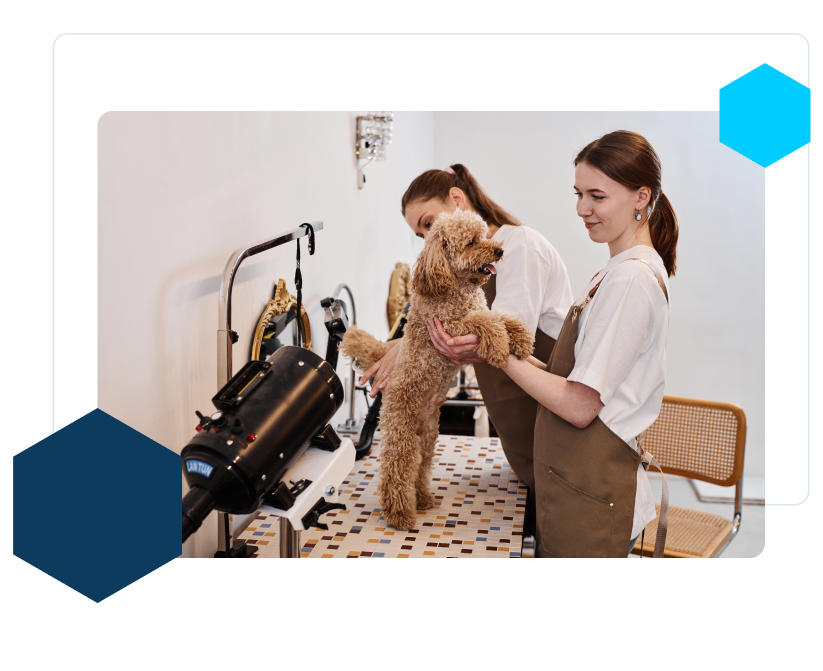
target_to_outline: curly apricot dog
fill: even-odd
[[[503,256],[502,243],[489,239],[485,222],[475,213],[458,210],[438,217],[428,234],[425,246],[417,260],[413,277],[411,305],[398,358],[389,382],[383,392],[380,426],[382,432],[381,479],[378,487],[383,515],[395,528],[405,530],[415,527],[417,509],[429,509],[436,503],[429,489],[432,460],[437,439],[440,408],[445,399],[441,393],[459,368],[438,352],[431,343],[426,324],[435,316],[439,317],[446,332],[452,335],[478,334],[480,340],[475,352],[496,367],[504,366],[510,353],[522,358],[530,356],[533,350],[533,336],[518,318],[489,310],[481,287],[496,270],[492,264]],[[341,348],[346,355],[355,357],[366,367],[384,356],[387,346],[361,330],[352,327],[345,333]]]

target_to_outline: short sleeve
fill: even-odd
[[[505,312],[522,320],[530,333],[536,333],[551,269],[548,261],[535,249],[527,246],[525,235],[517,235],[504,243],[504,253],[496,280],[496,295],[492,306],[493,312]]]
[[[619,271],[615,268],[603,282],[587,309],[591,311],[580,327],[583,331],[579,336],[579,349],[576,354],[574,368],[568,377],[570,381],[579,382],[594,389],[600,393],[601,402],[606,405],[648,345],[654,329],[654,304],[644,283],[644,277],[632,272]]]

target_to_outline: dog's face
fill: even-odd
[[[416,263],[411,287],[415,293],[428,298],[443,298],[463,284],[479,286],[486,282],[491,274],[496,274],[494,263],[503,256],[502,243],[487,238],[488,227],[479,215],[471,212],[458,210],[439,215],[426,238],[426,244]]]

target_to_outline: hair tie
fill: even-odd
[[[457,176],[455,171],[450,166],[443,170],[446,172],[454,176]]]

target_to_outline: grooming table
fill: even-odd
[[[399,532],[382,518],[376,487],[379,476],[380,436],[378,431],[370,455],[357,463],[339,489],[339,501],[347,506],[347,510],[328,513],[320,519],[329,526],[328,532],[314,527],[301,533],[301,557],[316,558],[393,558],[520,557],[526,496],[526,488],[507,463],[498,438],[479,438],[460,436],[439,436],[434,458],[431,488],[437,502],[433,509],[419,512],[415,529]],[[278,516],[261,512],[239,536],[240,541],[259,546],[253,557],[279,557]]]

